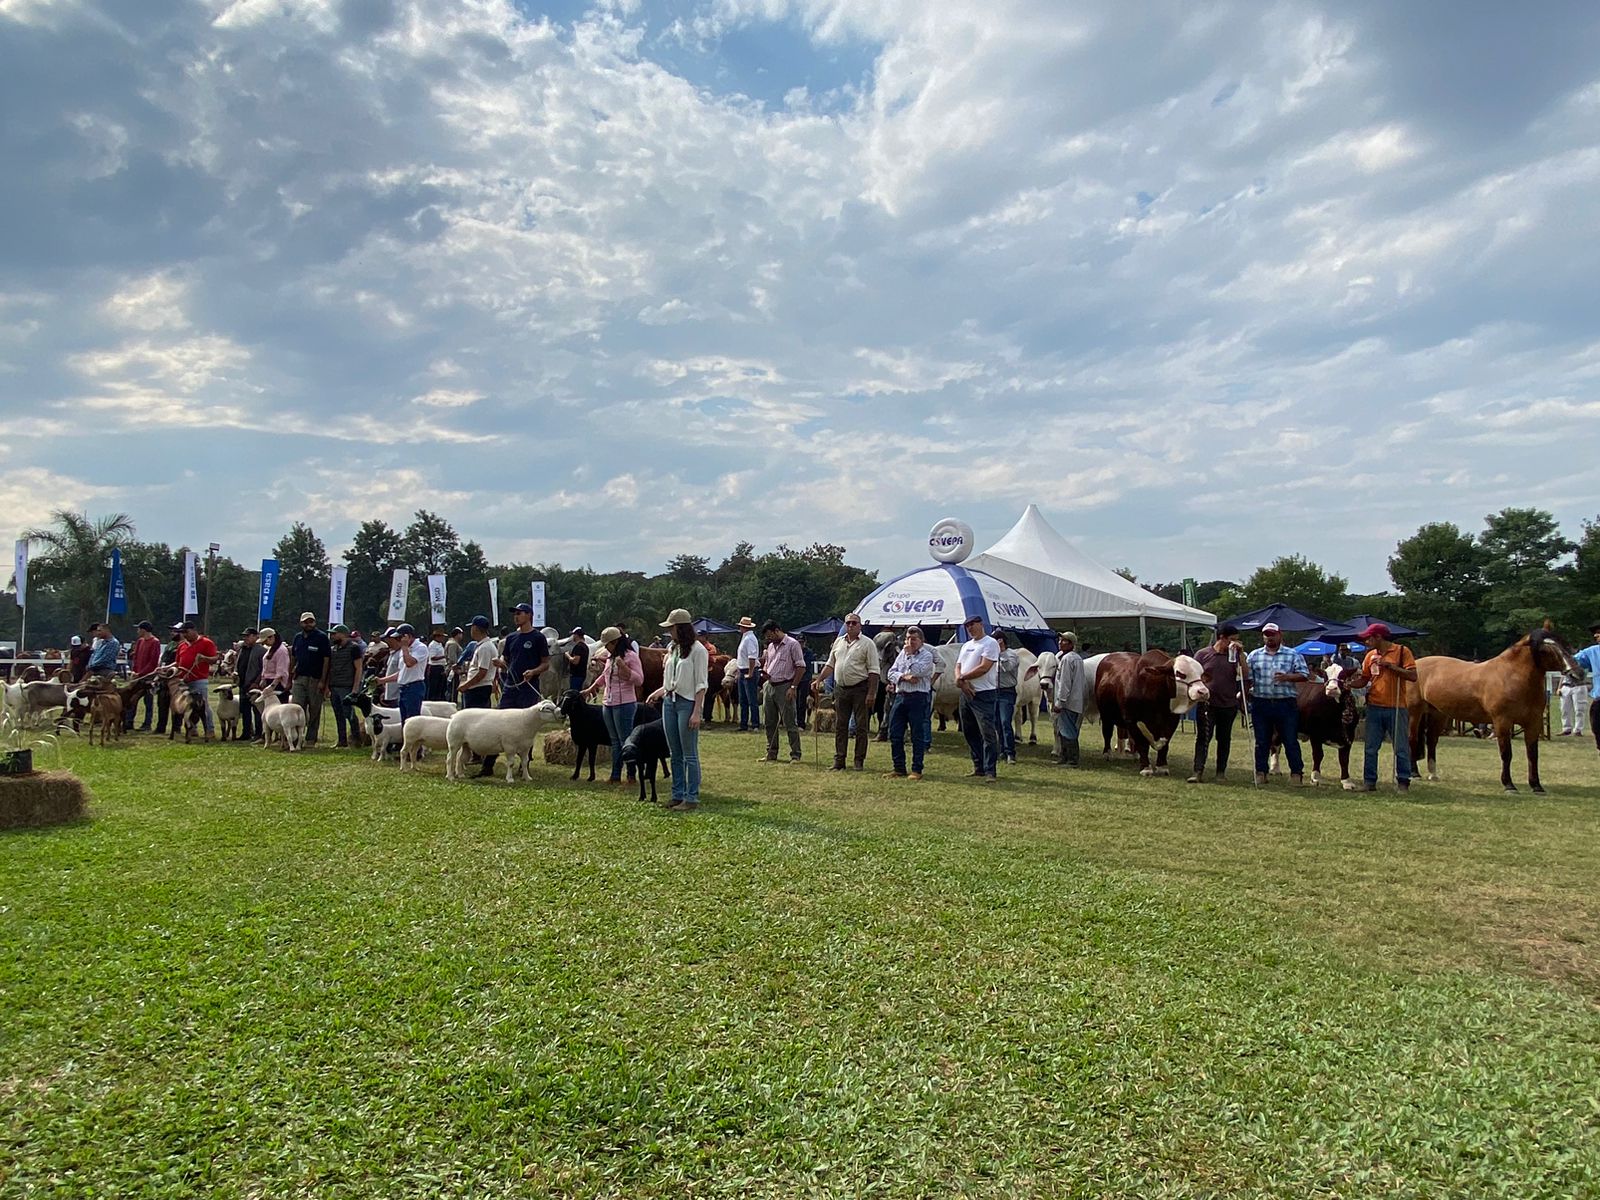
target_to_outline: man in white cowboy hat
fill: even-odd
[[[759,711],[758,684],[761,656],[760,644],[755,632],[755,623],[751,616],[743,616],[738,623],[741,635],[736,655],[737,686],[739,707],[739,732],[757,732],[761,724]]]

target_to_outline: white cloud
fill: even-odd
[[[1477,103],[1482,83],[1441,74],[1481,31],[1464,15],[1438,45],[1411,45],[1380,9],[1307,3],[1167,10],[1029,0],[710,0],[686,9],[618,0],[569,21],[529,18],[511,1],[212,0],[202,9],[127,9],[117,25],[87,7],[0,0],[0,18],[38,26],[39,73],[0,141],[16,179],[0,314],[0,369],[40,470],[72,480],[91,437],[184,431],[218,516],[255,536],[302,515],[330,523],[436,505],[495,554],[548,555],[559,546],[603,566],[655,566],[688,538],[712,553],[742,536],[870,546],[870,566],[901,567],[930,517],[957,510],[997,534],[1027,499],[1068,517],[1089,549],[1158,577],[1242,572],[1319,526],[1318,503],[1350,519],[1315,545],[1364,586],[1378,586],[1388,547],[1350,531],[1480,516],[1542,488],[1552,446],[1596,437],[1597,361],[1587,320],[1600,240],[1593,66],[1508,65],[1488,117],[1521,110],[1519,124],[1494,138]],[[251,457],[330,463],[331,479],[274,490],[266,510],[234,474]],[[1406,489],[1364,489],[1360,440],[1382,429],[1417,460]],[[142,531],[188,538],[180,500],[147,495]],[[790,43],[761,62],[738,56],[742,27]],[[1262,446],[1290,463],[1263,478]],[[598,509],[612,517],[604,531],[577,530]],[[1562,520],[1594,515],[1563,499]]]

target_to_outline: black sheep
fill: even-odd
[[[656,777],[658,762],[665,771],[670,757],[668,745],[663,726],[659,719],[642,725],[636,725],[623,743],[622,758],[624,763],[637,770],[639,785],[639,801],[645,801],[645,783],[647,776],[650,784],[650,798],[651,803],[657,802]]]
[[[587,703],[580,692],[568,691],[562,698],[558,706],[560,712],[567,718],[569,732],[576,749],[576,759],[571,779],[577,781],[585,754],[589,757],[589,781],[594,781],[597,750],[602,745],[609,745],[610,737],[599,708]]]

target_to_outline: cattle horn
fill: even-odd
[[[1167,738],[1156,739],[1152,732],[1146,723],[1141,720],[1136,723],[1138,728],[1143,735],[1153,748],[1159,751],[1165,747],[1167,743]]]

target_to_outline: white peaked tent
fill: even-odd
[[[1014,527],[988,550],[972,559],[965,565],[1003,580],[1033,600],[1046,618],[1053,621],[1116,618],[1140,618],[1142,632],[1145,618],[1202,625],[1215,625],[1216,615],[1163,598],[1129,581],[1085,554],[1056,531],[1031,503]]]

